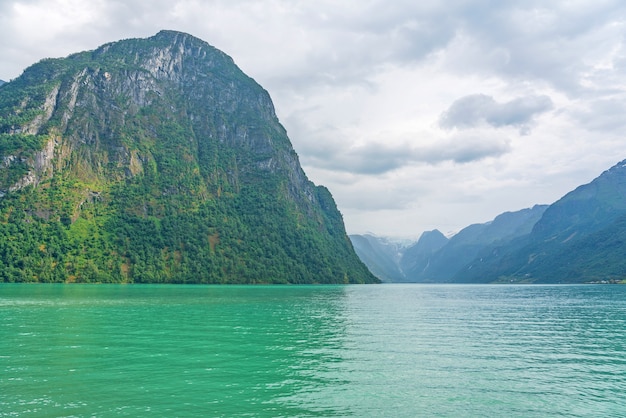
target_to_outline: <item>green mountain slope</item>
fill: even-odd
[[[355,254],[330,191],[307,180],[283,127],[279,124],[269,94],[239,69],[228,56],[200,40],[180,32],[163,31],[151,38],[123,40],[61,59],[46,59],[28,68],[20,77],[2,86],[0,96],[0,281],[234,283],[357,283],[377,281]]]
[[[463,274],[469,278],[491,281],[519,281],[541,283],[585,282],[607,280],[623,280],[626,276],[626,178],[626,161],[622,161],[588,184],[580,186],[550,206],[536,224],[529,236],[510,245],[500,247],[476,260]]]

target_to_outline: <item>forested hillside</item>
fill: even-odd
[[[288,283],[360,283],[377,281],[354,253],[332,196],[326,188],[312,184],[305,175],[283,127],[279,124],[269,94],[239,69],[228,56],[200,40],[180,32],[163,31],[151,38],[119,41],[61,59],[46,59],[26,69],[21,76],[0,88],[0,280],[49,282]]]

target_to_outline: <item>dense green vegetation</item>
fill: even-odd
[[[190,35],[163,31],[151,39],[122,41],[63,59],[45,60],[28,68],[22,76],[0,88],[0,256],[0,281],[20,282],[241,283],[360,283],[377,281],[355,255],[344,228],[343,221],[328,190],[307,181],[285,132],[275,116],[268,94],[234,65],[229,57]],[[50,161],[35,163],[44,157],[37,154],[52,139],[56,146]],[[9,191],[27,174],[37,180]],[[26,127],[35,134],[23,134]]]
[[[340,245],[342,230],[321,231],[297,220],[301,217],[286,205],[276,205],[271,195],[257,192],[241,193],[234,197],[210,199],[192,210],[176,210],[176,202],[145,202],[146,208],[163,206],[163,213],[158,216],[136,213],[137,204],[129,205],[129,201],[138,198],[126,193],[128,188],[119,187],[109,197],[95,196],[83,203],[77,218],[61,205],[56,215],[46,220],[28,208],[36,206],[38,195],[33,189],[10,195],[0,202],[3,220],[0,224],[0,277],[5,281],[28,281],[194,283],[327,283],[364,281],[353,273],[359,269],[359,264],[349,265],[350,255],[347,245]],[[325,232],[339,235],[337,244],[327,241]]]

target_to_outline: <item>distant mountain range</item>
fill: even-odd
[[[543,283],[573,283],[619,281],[626,278],[626,177],[626,160],[606,171],[590,183],[577,188],[551,205],[538,205],[531,208],[499,215],[491,222],[468,226],[448,240],[438,230],[425,232],[415,244],[403,248],[391,259],[385,259],[386,251],[365,253],[362,246],[354,245],[356,252],[375,275],[387,282],[482,283],[506,282]],[[376,245],[377,237],[368,238],[372,250],[384,245],[385,239],[377,239],[384,244]],[[359,236],[351,236],[353,243],[359,240]],[[379,261],[372,266],[372,260]]]

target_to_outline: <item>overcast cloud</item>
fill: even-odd
[[[490,96],[482,94],[474,94],[457,99],[452,105],[440,118],[440,126],[444,128],[457,128],[462,129],[476,126],[485,123],[493,127],[513,126],[520,127],[520,134],[530,134],[529,126],[535,114],[539,114],[552,109],[552,100],[547,96],[529,96],[514,99],[506,103],[499,104]]]
[[[626,5],[620,0],[543,1],[457,0],[446,1],[318,0],[0,0],[0,79],[8,81],[42,58],[64,56],[124,38],[152,36],[163,28],[187,32],[206,41],[229,54],[242,69],[268,90],[309,178],[328,187],[337,201],[349,233],[373,232],[382,235],[417,237],[422,231],[437,228],[447,234],[473,223],[488,221],[500,213],[554,201],[626,157],[625,125],[626,97]]]

